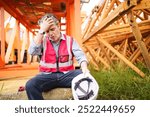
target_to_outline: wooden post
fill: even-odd
[[[134,62],[141,53],[139,48],[137,48],[129,59],[132,63]],[[145,38],[145,42],[144,42],[147,46],[150,42],[150,35],[149,35]]]
[[[95,58],[92,53],[90,49],[86,46],[84,44],[84,47],[89,53],[92,58],[92,59],[94,63],[98,69],[99,70],[100,69],[98,63],[95,59]]]
[[[21,62],[23,62],[25,50],[26,45],[27,41],[26,43],[27,35],[27,31],[25,29],[23,36],[22,42],[21,53]]]
[[[30,43],[29,36],[29,31],[30,30],[26,29],[27,33],[27,39],[26,37],[27,41],[26,45],[27,55],[27,64],[30,64],[31,60],[31,55],[28,54],[28,48]]]
[[[74,37],[80,46],[81,47],[82,47],[81,34],[81,22],[80,7],[80,0],[74,0],[74,2],[69,4],[68,7],[69,5],[69,9],[67,11],[67,27],[70,26],[69,29],[66,30],[70,30],[69,33],[70,31],[70,35]]]
[[[96,40],[100,46],[102,50],[108,61],[112,66],[113,68],[114,66],[110,58],[105,50],[104,45],[102,43],[101,45],[98,39],[98,37],[96,37]],[[110,66],[109,67],[110,69]]]
[[[75,35],[74,36],[78,43],[79,43],[80,47],[82,47],[81,34],[81,16],[80,11],[81,13],[80,8],[80,0],[74,0],[74,22],[71,23],[74,23],[75,31]]]
[[[5,62],[8,63],[9,62],[9,58],[12,51],[15,38],[16,34],[16,20],[15,22],[15,26],[13,28],[9,41],[7,49],[5,58]]]
[[[94,57],[95,57],[95,61],[100,60],[99,61],[102,63],[103,63],[106,68],[110,68],[110,65],[106,62],[105,62],[103,58],[96,54],[96,52],[90,47],[88,47],[88,51],[89,49]],[[97,63],[98,65],[98,62]],[[96,59],[97,59],[97,60],[96,60]]]
[[[1,58],[0,63],[1,65],[0,66],[4,66],[5,64],[5,38],[4,25],[4,8],[2,7],[0,7],[0,37],[1,45],[0,46],[1,46],[0,50],[1,54],[0,52],[1,56],[0,57]]]
[[[71,22],[70,13],[70,9],[69,0],[66,4],[66,12],[67,10],[66,15],[66,34],[70,35],[71,33],[71,25],[70,27],[72,20]]]
[[[126,53],[127,49],[128,38],[123,42],[124,44],[123,52],[122,53],[124,57],[126,57]],[[123,67],[124,65],[123,60],[122,62],[121,60],[119,65]]]
[[[17,64],[21,64],[21,47],[20,34],[20,23],[17,19],[16,23],[17,21],[16,25],[17,23],[17,29],[16,27],[17,31],[16,33],[17,41]]]
[[[143,40],[143,38],[138,26],[135,20],[134,16],[132,12],[131,12],[129,13],[128,14],[129,24],[130,24],[133,34],[135,37],[135,38],[137,41],[139,47],[144,59],[148,69],[149,69],[150,72],[150,59],[148,51]]]

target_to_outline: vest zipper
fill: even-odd
[[[56,58],[56,62],[57,72],[59,72],[59,48],[61,43],[61,39],[59,44],[57,53]]]
[[[58,64],[59,57],[56,56],[56,62],[57,72],[59,72],[59,62]]]

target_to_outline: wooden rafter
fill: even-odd
[[[134,8],[136,4],[134,1],[133,3],[128,5],[127,2],[124,2],[118,6],[110,15],[101,22],[100,23],[98,27],[94,29],[95,30],[91,32],[87,35],[88,36],[83,39],[83,43],[85,43],[85,41],[86,41],[93,36],[99,33],[111,24],[118,19],[120,19],[120,17],[124,15],[124,14],[129,12],[131,8],[132,10],[133,6]]]
[[[120,62],[120,65],[124,65],[123,62],[128,66],[131,68],[142,77],[146,76],[145,75],[142,71],[135,66],[134,63],[135,62],[143,61],[144,57],[140,56],[143,52],[140,51],[138,42],[136,38],[140,36],[144,38],[141,40],[145,40],[147,35],[149,35],[150,31],[150,27],[149,12],[150,5],[147,0],[141,0],[140,2],[136,0],[128,0],[122,3],[117,0],[115,1],[109,0],[105,0],[104,8],[102,10],[99,14],[101,16],[98,16],[100,20],[96,21],[94,22],[96,22],[100,21],[97,27],[92,21],[87,25],[90,26],[94,26],[90,28],[88,32],[87,30],[87,34],[82,38],[84,46],[87,46],[93,50],[91,53],[94,59],[99,57],[103,58],[103,60],[109,63]],[[135,18],[138,22],[136,25],[128,22],[128,17],[131,11],[132,12],[134,13]],[[146,53],[144,54],[147,58],[145,59],[149,59],[149,48],[147,40],[143,42],[142,43],[142,49],[144,46]],[[102,53],[109,53],[109,57],[104,54]],[[116,7],[112,7],[113,1],[115,6]],[[111,12],[108,13],[107,10],[108,10],[111,9]],[[107,48],[107,52],[105,51]],[[132,56],[133,54],[136,56]],[[88,52],[91,50],[87,51]]]
[[[150,70],[150,59],[147,48],[146,47],[143,41],[143,38],[138,26],[134,18],[134,16],[132,12],[131,11],[128,15],[129,21],[133,34],[134,35],[136,39],[142,54],[146,64],[149,70]]]
[[[115,54],[123,61],[136,72],[142,77],[146,76],[145,75],[145,74],[134,65],[127,59],[121,54],[117,51],[107,42],[103,39],[101,38],[99,38],[99,41],[102,43],[108,48]]]

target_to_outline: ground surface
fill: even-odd
[[[27,81],[38,73],[38,64],[31,64],[29,65],[16,65],[10,66],[8,65],[4,68],[0,68],[0,99],[3,100],[26,100],[27,98],[26,93],[25,91],[19,92],[18,91],[19,87],[21,86],[25,86],[25,84]],[[61,88],[57,89],[55,89],[46,93],[43,93],[45,99],[70,99],[72,98],[71,89]]]

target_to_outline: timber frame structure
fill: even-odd
[[[91,13],[88,18],[88,24],[85,28],[82,35],[83,47],[90,61],[97,70],[99,70],[100,66],[104,66],[106,68],[113,68],[115,63],[119,64],[123,68],[127,65],[143,78],[145,76],[144,72],[139,69],[135,64],[139,62],[145,64],[149,71],[150,71],[150,1],[148,0],[126,0],[123,2],[118,1],[120,0],[103,0],[105,1],[99,3],[98,5],[94,7]]]
[[[14,61],[17,55],[17,64],[22,64],[24,58],[24,54],[28,47],[30,42],[30,38],[33,38],[38,28],[36,21],[46,12],[51,12],[57,15],[59,19],[65,18],[67,22],[61,22],[61,27],[65,26],[67,28],[61,30],[76,38],[79,43],[83,48],[91,64],[93,64],[94,69],[98,70],[102,67],[103,68],[109,69],[114,67],[114,63],[116,63],[123,67],[129,66],[133,70],[142,77],[145,76],[144,72],[137,67],[135,63],[144,63],[148,70],[150,71],[150,0],[124,0],[124,2],[120,2],[120,0],[99,0],[99,4],[94,7],[89,16],[87,16],[88,23],[87,24],[83,31],[81,31],[80,1],[81,0],[10,0],[0,0],[0,35],[1,47],[0,66],[3,67],[11,61]],[[10,24],[8,22],[4,27],[4,21],[9,17],[5,15],[5,11],[6,11],[17,20],[13,29],[10,28]],[[25,26],[24,35],[20,37],[21,28],[20,30],[20,24],[22,24]],[[31,60],[31,56],[27,55],[27,63],[30,64]],[[38,59],[34,56],[33,61],[35,61]],[[17,54],[15,57],[15,50],[17,50]]]
[[[32,58],[27,52],[28,46],[29,48],[30,41],[35,35],[38,31],[39,27],[37,23],[40,18],[46,13],[51,13],[55,14],[58,19],[60,20],[61,30],[61,31],[65,33],[73,36],[79,43],[82,41],[79,41],[81,34],[80,35],[81,31],[80,25],[81,27],[80,18],[80,0],[28,0],[0,0],[0,67],[5,67],[5,65],[12,63],[18,64],[20,65],[25,62],[25,63],[30,64],[32,59],[33,63],[37,61],[37,56],[36,56]],[[11,25],[9,21],[13,18],[15,19],[14,25],[12,28]],[[8,23],[6,20],[8,20],[9,19]]]

